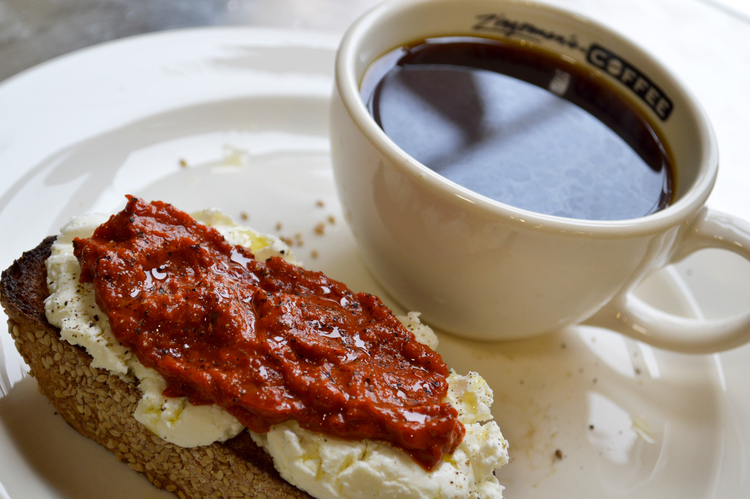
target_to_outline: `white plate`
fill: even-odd
[[[323,270],[358,291],[374,292],[393,305],[363,268],[334,193],[327,135],[327,107],[337,35],[237,28],[213,28],[162,33],[103,45],[58,59],[13,78],[0,86],[0,231],[4,236],[0,257],[2,269],[76,213],[120,210],[126,193],[170,201],[185,211],[213,205],[260,230],[296,239],[295,252],[309,267]],[[479,370],[495,390],[495,415],[511,445],[512,462],[498,473],[508,498],[576,497],[699,498],[749,497],[747,445],[750,441],[750,417],[741,381],[750,373],[747,348],[733,353],[730,376],[725,376],[721,356],[685,356],[663,352],[602,330],[580,327],[536,340],[506,344],[479,344],[441,335],[440,353],[457,371]],[[2,332],[0,378],[0,498],[174,497],[154,488],[103,449],[73,432],[36,391],[8,335]],[[668,310],[689,315],[701,314],[674,268],[651,279],[639,290]],[[323,235],[315,233],[319,223],[326,229]]]

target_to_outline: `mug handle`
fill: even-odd
[[[648,344],[665,349],[686,353],[713,353],[737,347],[750,341],[750,312],[719,319],[692,319],[669,314],[654,307],[633,295],[631,287],[615,297],[583,324],[610,329]],[[750,261],[750,224],[744,220],[704,207],[668,262],[676,263],[700,249],[717,248],[732,251]]]

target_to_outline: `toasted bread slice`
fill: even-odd
[[[254,443],[246,430],[227,442],[192,448],[181,448],[154,435],[133,418],[133,414],[140,396],[137,387],[104,370],[91,367],[91,357],[82,349],[60,339],[59,330],[47,322],[44,309],[44,300],[48,294],[45,263],[55,237],[49,237],[33,250],[27,252],[2,274],[0,285],[0,301],[8,317],[8,325],[18,350],[30,368],[30,374],[36,378],[40,391],[48,398],[65,421],[81,434],[101,444],[132,469],[146,476],[153,485],[174,493],[181,498],[237,497],[306,498],[311,497],[283,480],[275,469],[270,457]]]

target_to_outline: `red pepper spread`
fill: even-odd
[[[156,369],[167,381],[166,396],[187,396],[192,404],[214,403],[225,408],[246,427],[257,432],[269,431],[270,426],[294,418],[302,428],[350,439],[372,438],[387,441],[404,449],[428,471],[458,446],[465,432],[452,405],[440,402],[446,394],[448,370],[438,354],[419,343],[378,298],[364,293],[354,294],[343,284],[275,257],[262,263],[246,247],[229,245],[217,230],[196,222],[188,215],[163,202],[148,203],[131,196],[125,209],[100,226],[90,239],[74,239],[74,249],[82,269],[81,282],[94,282],[98,302],[108,315],[115,338],[132,350],[143,365]]]

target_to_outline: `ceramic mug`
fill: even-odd
[[[423,320],[448,332],[479,340],[521,339],[582,323],[608,328],[656,346],[683,352],[712,352],[732,348],[750,340],[750,314],[721,320],[694,320],[666,314],[633,296],[633,290],[644,277],[705,247],[723,248],[750,259],[750,224],[705,207],[718,171],[717,145],[710,123],[694,97],[659,63],[644,50],[604,26],[555,7],[523,1],[493,0],[395,0],[379,5],[355,22],[344,36],[337,55],[330,127],[333,166],[339,198],[366,265],[385,289],[406,309],[421,311]],[[360,83],[367,68],[384,53],[416,41],[441,36],[467,36],[519,40],[556,53],[605,76],[638,111],[649,118],[672,151],[676,186],[672,203],[664,209],[640,218],[612,221],[577,220],[535,213],[494,201],[448,180],[404,153],[373,120],[360,94]]]

